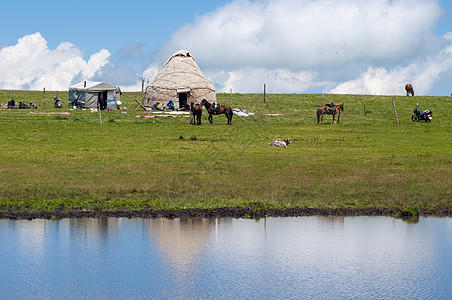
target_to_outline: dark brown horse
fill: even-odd
[[[191,115],[190,124],[197,125],[201,125],[202,107],[199,103],[191,103],[190,105]]]
[[[407,96],[409,96],[411,94],[413,97],[414,95],[414,90],[412,84],[409,84],[409,83],[405,85],[406,95]]]
[[[231,125],[232,123],[233,112],[231,108],[229,106],[225,105],[221,105],[219,109],[215,109],[213,108],[211,103],[210,103],[205,99],[204,98],[201,102],[201,106],[202,104],[206,109],[208,111],[209,115],[208,119],[211,124],[213,124],[212,115],[216,115],[223,114],[227,117],[227,125]]]
[[[323,116],[324,114],[333,115],[333,124],[336,124],[336,116],[338,116],[337,121],[338,124],[339,122],[341,110],[342,112],[344,109],[344,104],[345,103],[341,102],[337,104],[334,104],[334,108],[332,110],[331,107],[326,106],[322,106],[318,107],[317,112],[317,123],[318,125],[320,121],[323,126]]]

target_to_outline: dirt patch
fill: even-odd
[[[203,209],[167,210],[139,209],[141,210],[118,210],[112,211],[104,210],[90,211],[74,209],[59,208],[52,211],[46,211],[32,212],[21,209],[9,208],[5,212],[5,208],[0,208],[0,219],[19,219],[23,220],[42,219],[86,218],[112,217],[123,218],[220,218],[228,217],[233,218],[247,218],[258,219],[268,217],[288,217],[311,216],[389,216],[399,218],[409,218],[423,216],[429,216],[448,217],[452,216],[452,207],[441,208],[432,210],[424,209],[420,209],[418,214],[413,214],[403,210],[395,209],[329,209],[307,208],[275,209],[266,209],[258,207],[242,207]]]

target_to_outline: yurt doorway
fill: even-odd
[[[187,106],[188,98],[188,93],[178,93],[179,103],[179,107],[182,108]]]
[[[101,110],[105,110],[107,107],[107,91],[103,91],[105,92],[98,92],[98,102]]]

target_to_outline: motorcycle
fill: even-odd
[[[413,122],[425,121],[426,122],[431,122],[432,118],[432,111],[428,110],[426,110],[422,111],[418,109],[418,103],[415,109],[414,108],[414,113],[411,118]]]

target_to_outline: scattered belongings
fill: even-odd
[[[233,113],[239,116],[247,116],[254,115],[254,113],[252,113],[247,110],[243,108],[234,108],[233,111]]]
[[[269,146],[286,147],[290,144],[293,142],[288,138],[284,140],[281,140],[277,138],[276,138],[271,142],[270,141]]]
[[[170,115],[147,115],[143,117],[148,118],[161,117],[165,117],[176,118],[176,116]]]
[[[186,115],[190,114],[190,112],[184,111],[165,111],[167,112],[162,112],[166,114],[177,115]]]
[[[69,112],[30,112],[30,114],[48,115],[53,115],[57,114],[62,115],[68,115],[72,113]]]

